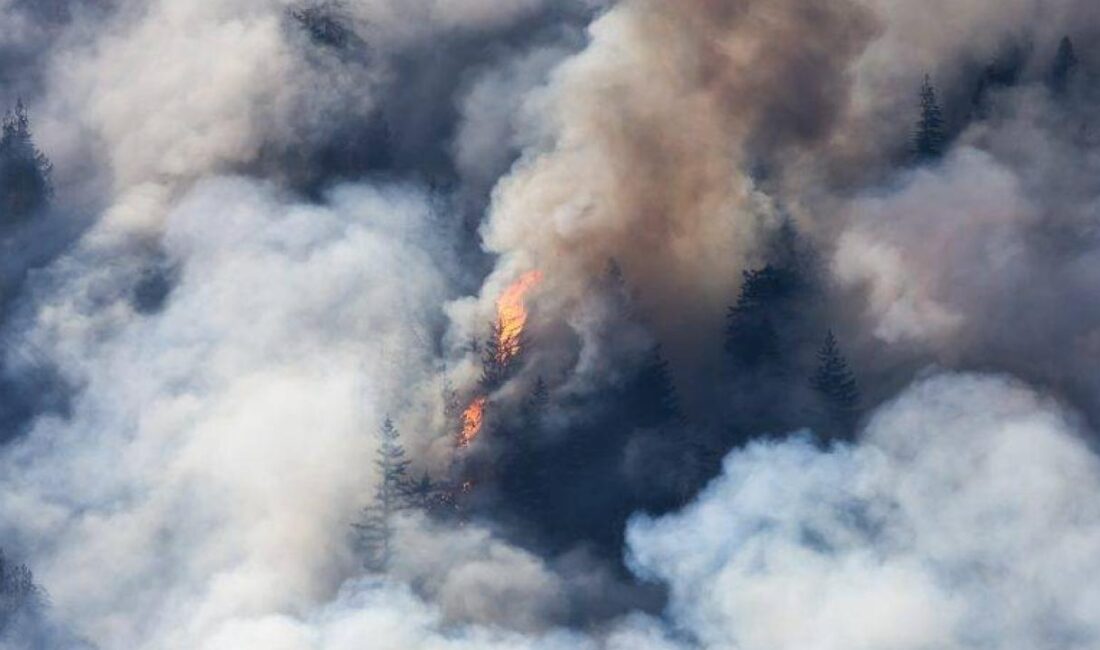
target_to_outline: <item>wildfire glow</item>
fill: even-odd
[[[463,414],[463,426],[459,441],[459,448],[466,448],[475,441],[483,425],[485,406],[487,402],[487,397],[478,397],[469,406]]]
[[[527,294],[542,281],[542,272],[532,271],[523,275],[507,288],[497,302],[497,320],[495,333],[498,338],[496,342],[496,360],[501,366],[505,366],[519,354],[523,334],[528,318],[528,312],[525,302]],[[459,448],[467,448],[476,440],[483,427],[487,396],[478,396],[463,413],[463,424],[458,443]]]
[[[542,281],[542,273],[536,270],[526,273],[508,287],[497,303],[499,340],[498,341],[498,352],[502,365],[512,360],[520,351],[522,335],[528,319],[528,313],[525,302],[527,293]]]

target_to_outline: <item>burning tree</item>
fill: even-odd
[[[400,442],[400,435],[390,418],[386,418],[379,432],[379,447],[376,453],[375,465],[380,475],[373,503],[363,509],[363,520],[353,525],[358,533],[359,546],[367,569],[376,572],[386,571],[392,558],[392,545],[394,518],[401,509],[408,508],[410,485],[407,475],[410,463]]]
[[[479,396],[474,400],[462,414],[462,420],[458,443],[460,448],[465,448],[472,444],[482,429],[484,422],[485,409],[487,402],[487,398],[483,396]]]
[[[490,396],[507,382],[519,356],[526,345],[524,336],[529,315],[526,304],[527,294],[542,281],[542,274],[537,271],[531,271],[521,276],[506,289],[496,303],[497,317],[491,325],[489,337],[481,347],[482,374],[478,383],[478,392],[458,418],[458,431],[456,445],[459,450],[466,450],[472,446],[485,429],[487,412],[490,406]],[[454,505],[454,509],[461,510],[474,485],[480,482],[479,469],[469,464],[466,458],[456,456],[456,461],[452,468],[448,492],[443,495],[446,502]]]
[[[519,349],[519,341],[505,341],[504,336],[504,330],[499,322],[494,322],[490,328],[490,334],[482,347],[482,374],[479,382],[481,390],[486,393],[490,393],[501,387],[506,380],[511,360],[508,354],[509,349]]]
[[[481,382],[483,391],[491,392],[502,385],[507,378],[507,373],[525,345],[524,335],[529,314],[525,302],[527,294],[542,280],[542,274],[536,270],[522,276],[511,285],[507,289],[497,302],[497,317],[490,329],[490,335],[484,346],[482,359],[483,371]]]
[[[525,345],[525,331],[529,315],[526,305],[526,295],[543,280],[541,272],[531,271],[522,276],[508,287],[497,302],[497,317],[491,326],[489,336],[482,349],[482,375],[479,382],[480,392],[463,413],[458,446],[464,448],[472,444],[482,430],[489,395],[503,385]]]

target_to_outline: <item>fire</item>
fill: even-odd
[[[497,303],[499,340],[497,341],[500,364],[505,365],[519,354],[522,334],[526,326],[528,318],[528,313],[525,302],[527,293],[539,284],[543,277],[540,271],[535,270],[525,274],[508,287]]]
[[[506,366],[519,354],[523,332],[527,324],[528,314],[525,302],[527,294],[542,281],[542,272],[532,271],[525,274],[509,286],[497,302],[496,345],[496,361],[502,367]],[[463,426],[458,442],[459,449],[465,449],[475,441],[482,430],[488,396],[478,396],[463,413]]]
[[[475,399],[463,413],[463,427],[458,443],[460,448],[467,448],[475,441],[483,425],[485,407],[487,402],[487,398],[483,396]]]

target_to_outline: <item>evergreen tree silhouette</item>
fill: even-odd
[[[514,499],[519,505],[519,510],[530,522],[539,522],[546,509],[549,492],[552,488],[553,478],[547,474],[546,451],[540,441],[543,417],[550,401],[549,388],[540,376],[522,406],[518,424],[513,434],[506,463],[508,470],[502,478],[503,488],[511,492]]]
[[[364,509],[361,521],[353,525],[358,533],[359,547],[363,557],[364,566],[371,572],[385,572],[388,568],[393,555],[392,540],[394,533],[394,516],[409,505],[409,484],[407,475],[410,462],[405,456],[405,451],[400,442],[400,436],[391,419],[386,418],[379,432],[379,446],[376,453],[375,466],[380,475],[373,502]]]
[[[12,223],[25,218],[46,206],[53,192],[50,180],[53,166],[43,153],[36,148],[32,138],[29,118],[25,107],[20,100],[14,110],[5,116],[2,123],[0,138],[0,222]]]
[[[0,632],[12,625],[18,618],[38,615],[46,603],[46,594],[35,582],[32,571],[25,565],[11,561],[0,550]]]
[[[490,327],[490,333],[482,346],[482,374],[479,382],[483,393],[491,393],[501,387],[508,379],[511,369],[517,357],[509,355],[509,350],[523,350],[526,343],[522,340],[504,341],[503,326],[498,322],[494,322]],[[524,337],[521,332],[520,338]]]
[[[913,141],[913,151],[914,157],[919,163],[937,159],[944,155],[946,148],[946,139],[943,115],[930,76],[926,75],[923,82],[920,93],[920,117],[918,121]]]
[[[830,330],[818,355],[819,363],[810,383],[819,396],[825,407],[825,414],[832,425],[845,435],[850,435],[858,421],[860,396],[855,378],[841,352],[834,334]]]
[[[993,60],[987,65],[977,81],[970,101],[971,119],[978,120],[988,119],[991,113],[991,94],[994,90],[1014,87],[1019,83],[1032,53],[1029,44],[1015,44],[1006,48]]]
[[[655,427],[667,424],[682,422],[683,416],[677,393],[666,361],[659,344],[651,348],[628,389],[628,402],[636,423],[641,427]]]
[[[778,362],[782,353],[779,329],[779,323],[787,306],[793,301],[801,285],[798,273],[792,269],[769,265],[762,269],[743,272],[743,284],[737,303],[729,309],[724,347],[735,363],[750,368],[758,367],[764,364]]]
[[[525,401],[523,406],[524,414],[524,419],[529,426],[538,426],[540,420],[550,401],[549,391],[544,379],[540,376],[533,387],[530,394]]]
[[[1051,68],[1050,77],[1050,87],[1055,94],[1062,95],[1068,91],[1079,63],[1073,44],[1070,38],[1066,36],[1061,41]]]

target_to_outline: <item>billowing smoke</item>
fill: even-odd
[[[1093,613],[1100,597],[1094,580],[1100,543],[1100,504],[1080,496],[1100,487],[1100,464],[1086,446],[1078,420],[1049,399],[1000,377],[943,376],[922,380],[873,415],[860,445],[821,451],[805,438],[752,445],[726,459],[724,474],[684,513],[655,521],[635,521],[630,534],[632,561],[644,575],[668,581],[672,588],[672,613],[690,628],[702,647],[778,648],[983,647],[1093,647],[1100,635]]]
[[[349,650],[353,648],[663,650],[825,648],[1100,648],[1100,433],[1100,314],[1092,297],[1100,280],[1099,19],[1088,0],[824,0],[228,0],[0,0],[0,603],[0,648]]]
[[[1094,614],[1100,595],[1094,579],[1100,542],[1100,505],[1081,502],[1081,494],[1100,488],[1100,463],[1086,447],[1078,421],[1049,399],[1001,377],[941,376],[923,380],[874,415],[862,443],[823,451],[802,435],[783,441],[755,443],[727,458],[723,475],[680,515],[632,521],[627,552],[637,574],[669,583],[672,596],[666,618],[627,617],[596,633],[549,629],[521,634],[497,626],[456,624],[454,617],[480,619],[470,608],[488,604],[494,613],[520,616],[552,606],[558,585],[533,559],[475,532],[425,531],[413,520],[401,534],[411,561],[395,567],[395,575],[414,580],[417,574],[467,591],[465,597],[432,605],[395,580],[365,579],[346,583],[331,603],[305,614],[265,613],[235,617],[197,647],[273,647],[297,650],[359,648],[365,638],[376,648],[626,648],[677,650],[689,648],[904,647],[1091,647],[1100,636]],[[465,566],[450,566],[457,556]]]

